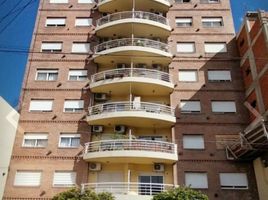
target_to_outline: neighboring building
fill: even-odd
[[[97,4],[91,0],[41,0],[25,76],[21,100],[21,113],[20,126],[25,131],[17,133],[4,199],[46,199],[75,185],[79,185],[99,191],[107,190],[113,192],[119,200],[150,199],[152,195],[177,185],[186,185],[208,194],[210,199],[231,199],[258,200],[258,195],[252,163],[248,162],[239,163],[231,162],[226,159],[225,148],[226,141],[237,139],[238,133],[248,125],[248,112],[242,104],[245,96],[237,49],[229,0],[99,0]]]
[[[241,133],[241,139],[236,144],[229,146],[229,158],[237,160],[252,160],[254,164],[255,174],[257,182],[260,200],[264,200],[268,199],[268,124],[267,120],[268,112],[268,13],[263,11],[257,12],[248,12],[237,38],[241,60],[241,68],[243,75],[246,93],[246,102],[248,103],[248,107],[251,112],[250,118],[251,124]]]
[[[9,172],[9,168],[12,152],[14,142],[19,118],[19,115],[16,110],[14,110],[0,95],[0,125],[1,129],[0,134],[0,199],[4,198],[3,197],[6,180]]]

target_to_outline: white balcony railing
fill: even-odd
[[[88,189],[93,190],[98,193],[101,192],[109,192],[116,195],[155,195],[161,192],[166,191],[175,187],[174,185],[170,184],[147,183],[137,183],[117,182],[102,182],[100,183],[92,183],[82,184],[82,190]]]
[[[174,109],[169,106],[158,104],[146,102],[134,102],[126,101],[124,102],[111,102],[102,104],[94,105],[96,106],[89,107],[89,116],[102,114],[109,113],[120,112],[129,111],[138,112],[136,111],[143,112],[147,112],[151,113],[167,115],[175,117]]]
[[[165,25],[169,25],[168,19],[160,15],[148,12],[138,11],[126,11],[124,12],[120,12],[108,15],[97,20],[96,23],[97,27],[111,22],[126,19],[141,19],[148,20],[160,23]]]
[[[175,1],[173,0],[162,0],[169,3],[173,3]],[[100,3],[108,0],[97,0],[98,3]]]
[[[100,81],[107,80],[115,78],[131,77],[144,78],[149,78],[163,81],[171,83],[173,83],[172,78],[172,76],[168,73],[157,70],[146,69],[138,68],[124,68],[120,69],[117,69],[109,70],[97,73],[91,76],[91,82],[94,83]]]
[[[157,152],[162,153],[177,154],[177,148],[176,144],[167,142],[160,141],[146,140],[138,140],[140,139],[134,140],[123,139],[119,139],[117,140],[103,140],[94,142],[90,142],[85,144],[85,153],[91,153],[107,151],[140,151]]]
[[[94,52],[95,54],[105,50],[111,49],[119,47],[130,46],[144,47],[151,48],[163,51],[171,54],[168,44],[164,43],[154,40],[147,39],[141,38],[123,38],[125,39],[120,39],[112,40],[102,43],[94,47]]]

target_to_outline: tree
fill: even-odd
[[[187,187],[177,187],[179,188],[172,189],[165,192],[160,193],[155,196],[154,196],[152,200],[208,200],[208,199],[207,195],[203,194],[199,191],[193,190]]]
[[[93,191],[89,190],[86,190],[82,192],[81,189],[77,188],[73,188],[69,190],[58,194],[51,199],[54,200],[115,200],[111,193],[106,192],[98,193],[98,194]]]

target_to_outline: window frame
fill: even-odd
[[[176,45],[176,53],[179,54],[192,54],[196,53],[196,46],[195,42],[177,42]],[[178,45],[180,44],[188,44],[189,46],[189,44],[193,45],[193,51],[178,51]]]
[[[62,52],[63,48],[63,42],[51,41],[52,42],[48,41],[50,42],[44,41],[42,41],[41,44],[41,52],[50,53],[58,53]],[[49,45],[54,44],[60,44],[61,46],[61,48],[59,49],[43,49],[43,44],[51,44]]]
[[[84,102],[84,100],[82,99],[65,99],[64,104],[63,112],[66,113],[82,113],[84,110],[84,105],[85,107]],[[83,107],[79,108],[68,108],[68,106],[66,111],[65,103],[69,101],[70,102],[78,102],[79,105],[82,101],[83,103]]]
[[[25,132],[23,136],[23,140],[22,145],[23,148],[46,148],[48,145],[48,136],[49,134],[45,132],[40,133],[38,132],[39,133],[29,132]],[[26,138],[24,137],[27,135],[46,135],[47,137],[47,139],[37,139],[39,138],[33,139],[27,139],[30,140],[34,140],[35,142],[34,146],[26,146],[25,143]],[[44,140],[46,141],[46,145],[44,146],[40,146],[36,145],[39,144],[37,143],[41,141]]]
[[[235,173],[231,172],[232,173],[228,172],[221,172],[219,173],[220,185],[222,190],[248,190],[249,188],[249,183],[247,173],[239,172]],[[222,183],[222,179],[221,175],[222,175],[226,174],[224,175],[228,174],[232,176],[232,177],[237,174],[242,174],[246,176],[243,178],[246,178],[246,182],[245,186],[236,186],[235,184],[233,185],[227,186],[223,186]]]
[[[178,72],[178,81],[184,83],[194,83],[199,81],[199,77],[198,70],[196,69],[179,69]],[[194,81],[180,80],[180,72],[195,72],[195,80]]]
[[[183,139],[182,137],[183,144],[183,146],[182,144],[184,150],[196,150],[201,151],[206,149],[205,144],[205,140],[204,135],[200,134],[183,134]],[[203,146],[202,148],[192,147],[187,147],[186,148],[184,139],[187,137],[198,137],[202,138],[202,146]]]
[[[175,20],[176,28],[183,28],[192,27],[193,25],[193,17],[176,17]],[[189,19],[192,21],[189,23],[186,22],[182,23],[177,23],[178,18],[179,19],[184,20]],[[180,24],[182,25],[177,25]]]
[[[185,173],[184,171],[185,186],[195,189],[206,189],[210,188],[208,186],[208,173],[206,172],[198,172],[190,171],[186,171]],[[200,174],[205,175],[206,179],[205,186],[203,187],[192,187],[191,184],[187,184],[187,174],[192,175],[202,175]]]
[[[180,113],[183,114],[200,114],[202,111],[201,101],[199,100],[186,100],[182,99],[181,101],[180,99],[179,109],[180,107]],[[185,103],[190,102],[199,102],[199,104],[200,110],[198,111],[191,111],[193,110],[190,111],[182,110],[182,105],[180,104],[184,102],[187,102]]]
[[[35,81],[47,81],[51,82],[56,81],[58,80],[59,70],[57,69],[36,69],[36,72]],[[38,74],[41,73],[42,73],[46,74],[46,79],[44,80],[38,80]],[[49,76],[52,74],[57,74],[57,78],[54,80],[49,80]]]
[[[31,99],[29,105],[29,110],[28,111],[32,113],[39,113],[37,112],[45,113],[49,113],[53,111],[53,109],[54,99]],[[31,110],[31,103],[34,101],[51,101],[52,102],[51,109],[49,110]]]
[[[13,184],[14,187],[26,187],[24,188],[28,187],[27,188],[29,187],[36,188],[41,186],[42,180],[43,171],[41,170],[22,170],[18,169],[15,174]],[[39,183],[38,185],[17,185],[16,182],[17,174],[19,174],[20,173],[38,173],[40,174],[40,178]]]
[[[202,17],[201,19],[202,27],[205,28],[219,28],[224,26],[223,17]],[[204,22],[203,20],[207,20],[210,19],[215,19],[213,20],[218,19],[220,19],[220,24],[219,26],[214,24],[219,23],[219,22],[212,21],[208,22]],[[209,26],[204,24],[204,23],[208,23],[210,24]]]
[[[69,170],[64,171],[56,170],[56,172],[55,170],[53,174],[52,187],[55,188],[67,188],[74,187],[78,184],[76,182],[77,180],[77,172],[75,171],[67,171]],[[55,174],[58,173],[70,173],[75,174],[75,182],[72,184],[55,184]]]
[[[208,82],[213,83],[218,83],[223,82],[225,83],[232,82],[232,73],[231,69],[208,69],[207,72],[207,76]],[[209,78],[210,76],[209,77],[209,72],[226,72],[228,71],[230,75],[230,79],[222,80],[224,79],[213,79],[213,80]]]
[[[81,141],[81,134],[75,133],[61,133],[59,137],[59,139],[58,148],[69,149],[79,148],[81,144],[80,145]],[[61,146],[61,139],[64,138],[68,138],[68,146]],[[79,137],[79,145],[77,146],[73,146],[71,145],[73,140],[76,139],[78,139]]]
[[[211,100],[211,109],[212,113],[217,114],[236,114],[237,112],[237,108],[236,101],[234,100]],[[230,102],[234,103],[235,108],[235,112],[225,112],[227,111],[223,112],[217,112],[213,111],[213,104],[214,102],[217,103],[215,102],[219,103],[223,103]]]
[[[66,25],[66,19],[68,18],[64,17],[48,17],[47,16],[46,21],[45,27],[65,27]],[[47,24],[47,20],[49,20],[50,19],[64,19],[64,24],[63,25],[61,24]]]
[[[205,54],[224,54],[228,53],[227,43],[225,42],[204,42],[204,48]],[[224,44],[224,51],[220,50],[222,51],[207,51],[206,47],[207,49],[206,45],[218,45],[216,44],[221,45],[219,44]]]
[[[69,69],[68,74],[68,81],[82,81],[80,82],[85,81],[89,80],[88,79],[88,75],[82,76],[80,75],[70,75],[70,72],[75,71],[86,71],[88,74],[88,70],[86,69]],[[70,79],[71,76],[73,77],[77,77],[76,78],[75,80]],[[86,77],[83,79],[81,79],[81,77]]]

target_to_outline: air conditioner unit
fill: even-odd
[[[99,101],[103,101],[107,100],[107,94],[103,93],[95,93],[95,94],[94,96],[95,100]]]
[[[117,69],[127,68],[125,67],[127,67],[125,63],[118,63],[117,65]]]
[[[101,163],[89,163],[89,170],[92,171],[100,171],[101,169]]]
[[[114,132],[118,134],[124,134],[126,131],[126,126],[120,125],[116,125],[114,128]]]
[[[164,164],[155,163],[154,166],[154,171],[157,172],[164,172]]]
[[[103,126],[97,125],[93,125],[92,128],[92,132],[97,133],[102,133],[104,128]]]

